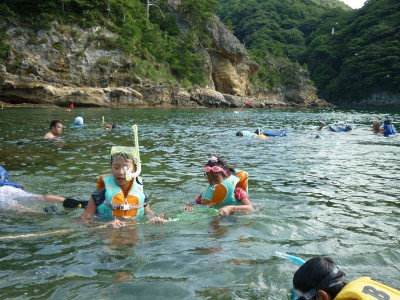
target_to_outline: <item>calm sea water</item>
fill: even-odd
[[[367,275],[399,289],[400,242],[400,135],[388,138],[371,133],[373,118],[390,116],[396,121],[400,120],[400,111],[356,110],[243,110],[235,114],[233,110],[199,109],[79,109],[69,112],[61,109],[0,109],[0,163],[6,167],[12,180],[24,184],[28,192],[49,193],[88,199],[95,186],[98,175],[109,171],[108,154],[112,145],[132,145],[131,124],[138,124],[143,178],[146,191],[152,194],[152,210],[173,217],[179,216],[185,203],[194,199],[206,185],[201,169],[212,154],[219,155],[234,167],[248,171],[250,176],[250,196],[257,209],[253,214],[219,217],[197,214],[162,225],[142,225],[121,230],[85,228],[75,221],[82,211],[77,209],[58,216],[42,214],[43,201],[23,203],[38,213],[24,213],[4,210],[0,212],[0,299],[9,299],[289,299],[292,276],[298,266],[275,255],[275,251],[285,252],[307,259],[320,254],[332,257],[345,272],[350,280],[362,275]],[[236,137],[235,132],[243,129],[254,130],[259,127],[272,130],[285,129],[287,138],[271,138],[266,141],[252,140]],[[315,138],[319,120],[327,123],[346,122],[354,127],[351,133],[334,133],[323,130],[321,139]],[[60,118],[65,123],[61,142],[43,141],[51,119]],[[106,121],[117,122],[122,129],[110,132],[102,128],[103,115]],[[77,115],[83,116],[87,125],[81,128],[69,126]],[[27,236],[54,231],[59,233],[43,237]],[[400,132],[400,123],[394,124]]]

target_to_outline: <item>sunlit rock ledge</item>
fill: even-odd
[[[269,107],[326,107],[331,105],[316,97],[314,91],[305,91],[291,90],[258,93],[258,95],[246,97],[224,94],[209,88],[198,87],[188,90],[174,86],[160,85],[153,85],[139,86],[135,89],[131,87],[108,87],[104,88],[64,86],[50,84],[34,78],[14,75],[5,72],[3,67],[0,73],[0,100],[2,107],[50,106],[67,107],[72,103],[77,106],[84,107],[218,107],[225,108],[252,107],[256,108]]]

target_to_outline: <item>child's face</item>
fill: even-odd
[[[123,167],[127,167],[133,174],[135,172],[135,168],[133,162],[134,161],[130,159],[126,159],[122,157],[117,157],[115,158],[114,158],[112,163],[111,166],[113,176],[115,180],[119,186],[122,186],[129,183],[130,182],[126,180],[126,173]]]
[[[218,184],[220,184],[224,179],[223,173],[221,172],[215,172],[211,171],[206,173],[207,178],[210,185],[211,186]]]

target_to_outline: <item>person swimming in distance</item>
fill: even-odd
[[[63,126],[60,120],[52,120],[50,124],[50,131],[48,132],[44,135],[44,139],[52,139],[60,137],[63,129]]]
[[[250,138],[267,139],[268,137],[263,134],[253,133],[247,130],[241,130],[243,131],[238,131],[236,134],[236,136]]]
[[[105,129],[110,130],[118,129],[117,128],[118,125],[115,123],[108,122],[104,124]]]
[[[75,125],[79,126],[84,125],[84,121],[82,117],[79,116],[75,118],[73,125]]]
[[[326,125],[324,122],[320,122],[319,126],[317,127],[317,131],[321,131]]]
[[[346,124],[347,125],[342,126],[338,126],[332,125],[329,126],[329,130],[333,132],[348,132],[352,130],[352,127],[351,126]]]
[[[386,119],[384,122],[383,127],[384,132],[384,136],[387,137],[391,135],[395,135],[396,133],[396,132],[395,128],[390,119]]]
[[[382,133],[383,135],[384,131],[384,128],[382,126],[380,121],[378,120],[374,120],[372,125],[372,129],[374,133]]]

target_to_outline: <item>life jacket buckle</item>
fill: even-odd
[[[130,210],[130,205],[129,204],[127,205],[126,203],[125,205],[121,205],[121,210],[127,211],[125,210]]]

